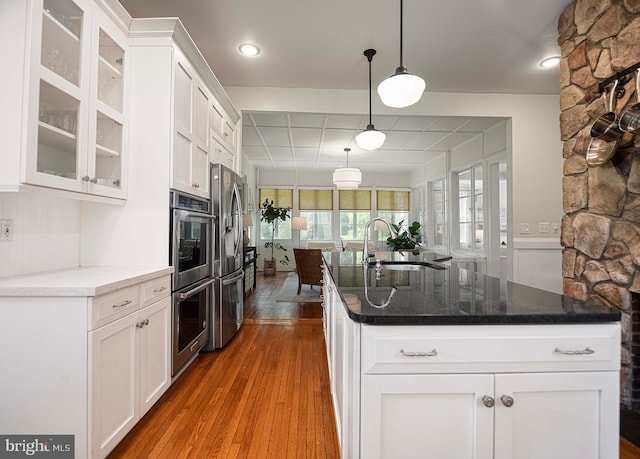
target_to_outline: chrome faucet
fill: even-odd
[[[370,227],[377,221],[384,222],[391,233],[392,237],[397,237],[397,232],[393,228],[388,220],[380,217],[376,217],[371,219],[370,219],[366,225],[364,234],[363,255],[363,262],[362,260],[363,265],[368,265],[369,251],[368,245],[369,241],[369,235]]]

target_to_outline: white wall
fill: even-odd
[[[507,136],[506,151],[510,166],[510,194],[509,210],[513,237],[519,237],[524,246],[529,239],[557,239],[559,244],[559,235],[537,232],[539,222],[560,223],[562,215],[562,146],[559,127],[559,97],[554,95],[467,94],[447,93],[426,93],[420,101],[413,106],[400,110],[384,106],[376,96],[373,100],[373,114],[398,114],[418,116],[460,116],[503,117],[511,120],[503,126]],[[231,87],[225,88],[235,105],[241,110],[286,111],[312,113],[331,113],[340,114],[363,113],[366,109],[367,91]],[[561,266],[555,250],[550,253],[543,249],[542,261],[535,250],[528,250],[513,256],[521,263],[511,267],[511,277],[523,283],[533,284],[539,282],[532,270],[524,271],[530,259],[538,266],[543,264],[552,279],[561,278]],[[411,182],[404,186],[413,186],[423,182],[435,172],[426,165],[423,173],[411,174]],[[520,223],[528,223],[531,231],[528,235],[519,235]],[[433,161],[436,166],[446,165],[446,155]],[[485,148],[492,148],[492,138],[485,142]]]
[[[0,242],[0,277],[12,276],[61,269],[77,267],[79,263],[80,231],[80,202],[56,197],[48,197],[43,194],[21,193],[0,193],[0,219],[12,219],[14,230],[13,241]]]

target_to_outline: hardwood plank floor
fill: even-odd
[[[276,296],[288,273],[279,273],[274,277],[266,277],[258,273],[256,290],[245,301],[245,323],[236,337],[221,351],[201,354],[108,457],[117,458],[340,458],[331,401],[321,320],[322,312],[320,303],[276,303]],[[640,448],[622,437],[620,459],[640,459]]]
[[[278,303],[274,300],[288,273],[279,273],[274,277],[265,277],[258,272],[258,286],[245,303],[245,322],[239,333],[223,350],[201,354],[111,454],[112,458],[339,458],[338,446],[329,386],[321,318],[321,303]]]

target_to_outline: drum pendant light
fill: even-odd
[[[355,139],[360,148],[366,150],[374,150],[381,147],[386,139],[386,135],[380,131],[376,130],[372,122],[372,102],[371,66],[372,58],[376,53],[376,49],[366,49],[363,54],[368,58],[369,68],[369,123],[366,129],[358,134]]]
[[[396,68],[395,73],[380,83],[377,89],[382,102],[389,107],[398,108],[403,108],[414,104],[419,101],[425,89],[426,85],[425,81],[419,76],[409,73],[403,63],[403,0],[400,0],[400,66]]]
[[[349,168],[348,159],[350,148],[345,148],[344,150],[347,156],[347,168],[339,168],[334,171],[333,176],[333,182],[336,186],[338,190],[352,190],[357,189],[362,180],[362,175],[360,170],[356,168]]]

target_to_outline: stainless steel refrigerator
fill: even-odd
[[[240,328],[244,317],[243,259],[242,207],[240,189],[243,180],[232,170],[220,164],[211,164],[210,183],[212,212],[217,217],[213,229],[213,261],[212,270],[215,281],[215,294],[212,301],[210,314],[211,320],[209,341],[203,350],[211,350],[223,347],[235,334]]]

